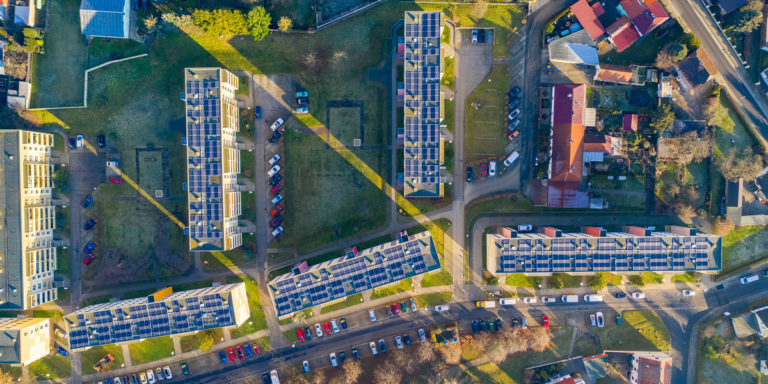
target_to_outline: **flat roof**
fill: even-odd
[[[5,155],[6,155],[1,166],[0,181],[4,187],[0,189],[0,202],[5,210],[5,224],[0,231],[0,247],[3,251],[4,256],[0,262],[4,271],[0,275],[0,287],[5,288],[0,291],[1,309],[24,309],[23,296],[25,292],[23,284],[22,258],[24,254],[22,247],[22,217],[20,192],[22,169],[22,160],[19,154],[19,144],[20,136],[18,130],[0,131],[0,147]]]
[[[268,290],[276,310],[278,317],[337,300],[362,292],[422,274],[441,269],[440,261],[431,235],[428,231],[405,237],[371,248],[358,252],[356,256],[352,253],[311,267],[296,275],[292,272],[279,276],[268,284]]]

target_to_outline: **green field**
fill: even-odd
[[[413,278],[408,278],[401,281],[395,285],[388,287],[379,289],[375,289],[371,297],[371,301],[376,299],[393,295],[400,293],[409,291],[413,290]]]
[[[257,332],[267,328],[267,324],[256,282],[253,278],[247,275],[228,276],[226,280],[228,284],[244,282],[246,286],[246,291],[251,317],[241,326],[230,331],[232,338],[236,338]]]
[[[93,374],[97,372],[93,368],[94,365],[108,354],[111,354],[115,360],[106,367],[102,372],[107,372],[112,370],[119,369],[124,362],[122,347],[114,344],[110,344],[106,345],[93,347],[81,353],[82,369],[83,375]]]
[[[615,319],[605,318],[605,327],[601,328],[597,327],[592,327],[588,330],[595,334],[600,338],[601,348],[604,350],[650,350],[669,351],[671,347],[671,338],[669,332],[660,319],[653,311],[626,311],[622,313],[623,319],[622,324],[618,325],[615,324]]]
[[[173,341],[171,337],[156,337],[152,338],[146,339],[138,343],[129,344],[129,350],[132,364],[137,365],[171,357],[174,350]]]
[[[507,285],[526,288],[535,289],[540,289],[539,286],[542,280],[541,277],[527,276],[520,274],[510,274],[506,279],[505,284]]]
[[[721,274],[725,274],[768,256],[768,251],[763,244],[768,237],[768,227],[762,226],[749,226],[745,227],[739,227],[723,237],[723,261],[722,259],[723,266]]]
[[[221,342],[223,338],[223,331],[219,328],[199,332],[191,336],[185,336],[180,338],[180,342],[183,353],[189,352],[194,350],[198,350],[203,340],[208,338],[212,339],[214,345]]]
[[[71,374],[71,361],[57,353],[56,354],[45,357],[33,363],[29,367],[30,378],[36,378],[40,381],[52,379],[59,379],[69,377]]]
[[[358,294],[352,295],[342,301],[337,303],[322,307],[321,314],[323,314],[347,308],[359,304],[363,302],[362,293]]]
[[[140,151],[139,165],[140,187],[150,196],[155,197],[157,190],[163,190],[163,170],[161,153],[157,151],[148,152]]]
[[[489,76],[467,99],[465,109],[465,132],[464,136],[465,154],[465,159],[468,164],[480,160],[489,159],[502,160],[505,154],[504,150],[510,142],[507,137],[508,131],[507,107],[505,99],[506,95],[504,89],[508,80],[505,67],[499,66],[494,66]],[[472,106],[476,99],[482,105],[478,111]],[[479,169],[475,172],[479,175]]]
[[[449,303],[452,296],[452,292],[438,292],[440,293],[435,293],[419,295],[413,297],[417,304],[418,308],[421,308]]]

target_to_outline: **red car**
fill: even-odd
[[[256,343],[254,343],[253,346],[253,350],[256,354],[260,354],[260,349],[258,344]]]
[[[331,333],[330,329],[329,324],[330,323],[326,322],[324,324],[325,335],[330,335]]]
[[[278,193],[278,192],[282,190],[282,186],[279,184],[278,184],[272,188],[271,189],[270,191],[273,195]]]
[[[238,346],[236,347],[239,360],[244,360],[245,356],[244,351],[242,347],[243,346]]]
[[[399,316],[400,314],[400,309],[398,305],[397,304],[393,304],[392,306],[394,310],[394,314]]]
[[[86,265],[89,265],[95,258],[96,257],[92,254],[90,254],[86,256],[83,262],[85,266]]]
[[[488,171],[487,166],[488,165],[484,163],[480,165],[481,173],[481,177],[487,177]]]
[[[275,216],[282,211],[283,211],[284,208],[282,206],[278,205],[270,212],[270,215],[274,217]]]
[[[302,342],[304,341],[304,338],[302,328],[301,330],[300,328],[296,330],[296,333],[299,341]]]
[[[110,182],[113,184],[120,184],[122,183],[122,179],[119,177],[115,178],[110,178]]]
[[[230,347],[228,350],[228,353],[230,361],[235,361],[235,357],[234,353],[233,348]]]
[[[543,324],[545,329],[549,329],[549,317],[545,315],[543,317]]]

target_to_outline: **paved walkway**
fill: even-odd
[[[124,343],[121,347],[124,359],[124,363],[125,367],[132,367],[132,362],[130,354],[129,345]]]

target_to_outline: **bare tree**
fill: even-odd
[[[682,218],[687,219],[689,219],[696,216],[696,213],[694,208],[689,205],[680,203],[676,206],[675,210],[678,215]]]
[[[606,367],[606,372],[610,378],[623,379],[624,381],[628,381],[620,364],[617,359],[614,359],[608,363]]]
[[[447,363],[443,360],[436,360],[432,366],[431,369],[432,373],[436,375],[441,373],[445,371],[448,367]]]
[[[327,381],[324,370],[320,369],[319,370],[315,370],[315,374],[314,381],[315,384],[325,384],[328,382]]]
[[[492,362],[496,363],[500,363],[506,359],[509,354],[508,350],[505,346],[504,339],[497,337],[490,340],[486,348],[486,353]]]
[[[742,177],[745,181],[750,181],[754,180],[763,168],[763,162],[761,156],[754,154],[750,146],[742,149],[731,148],[723,157],[718,157],[715,162],[719,170],[727,180],[737,180]]]
[[[735,229],[735,225],[733,221],[729,219],[722,220],[718,217],[716,220],[715,226],[713,230],[713,234],[720,236],[725,236],[726,235]]]
[[[361,364],[356,360],[351,360],[344,365],[344,372],[345,384],[356,384],[363,371]]]
[[[306,54],[304,60],[304,64],[308,71],[312,73],[319,73],[323,68],[323,61],[321,56],[318,51],[312,50]]]
[[[461,355],[461,348],[459,344],[450,344],[449,345],[439,349],[442,355],[445,362],[450,365],[455,365],[459,364]]]
[[[531,330],[531,339],[529,343],[529,347],[534,351],[538,352],[542,352],[548,347],[551,342],[552,335],[548,330],[541,327],[536,327]]]
[[[402,374],[399,368],[392,364],[391,362],[387,361],[376,370],[374,374],[375,379],[377,383],[386,384],[397,384],[401,382],[402,378]]]
[[[433,361],[435,358],[435,348],[429,343],[419,343],[419,344],[416,350],[416,361],[421,364]]]
[[[754,371],[757,366],[757,360],[754,355],[754,354],[747,350],[744,350],[740,348],[740,350],[736,354],[735,358],[732,363],[732,367],[741,372],[745,372]]]
[[[674,66],[675,62],[670,55],[666,50],[661,50],[657,55],[655,62],[655,66],[662,69],[668,70]]]
[[[340,62],[345,61],[348,57],[348,55],[346,51],[335,51],[333,54],[332,58],[332,62],[335,64],[339,64]]]
[[[666,191],[667,193],[670,197],[675,198],[681,192],[681,188],[679,184],[675,182],[672,182],[667,185]]]

